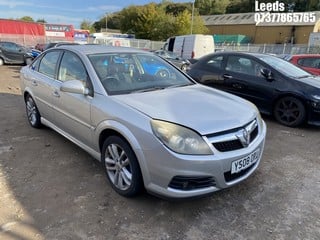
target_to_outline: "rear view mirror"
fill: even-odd
[[[69,80],[67,81],[62,83],[61,87],[60,88],[61,91],[66,92],[79,94],[88,95],[89,93],[89,89],[84,86],[83,82],[82,82],[78,80]]]

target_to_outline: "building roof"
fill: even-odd
[[[250,12],[252,13],[237,13],[233,14],[213,15],[206,15],[202,16],[206,26],[229,25],[256,25],[255,13],[256,15],[260,13]],[[316,22],[320,19],[320,11],[313,12],[295,12],[292,14],[298,15],[302,21],[295,22],[289,21],[290,19],[285,18],[286,22],[282,22],[279,18],[279,22],[275,21],[276,22],[270,22],[262,21],[256,26],[314,26]],[[310,18],[310,13],[315,13],[315,19]],[[272,14],[274,13],[269,13]]]

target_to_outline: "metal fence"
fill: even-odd
[[[236,44],[232,45],[216,45],[215,50],[216,51],[244,51],[249,52],[264,53],[280,55],[281,54],[298,54],[315,53],[319,54],[320,52],[320,46],[318,47],[312,47],[308,45],[292,44],[247,44],[241,45]]]
[[[315,53],[320,54],[320,46],[316,47],[312,47],[307,45],[293,44],[239,44],[216,44],[215,51],[241,51],[261,53],[266,53],[279,55],[280,54],[296,54]],[[61,41],[61,39],[52,37],[38,36],[26,35],[4,34],[0,34],[0,41],[10,41],[15,42],[28,47],[33,47],[39,43],[46,43],[58,41]],[[129,46],[135,48],[150,50],[157,50],[162,48],[165,42],[157,41],[153,41],[142,39],[131,39],[129,38],[125,40],[130,42]]]

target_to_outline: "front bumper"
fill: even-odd
[[[144,157],[147,161],[146,162],[148,174],[145,174],[144,180],[147,191],[167,198],[191,198],[209,194],[222,189],[230,187],[248,178],[257,168],[260,162],[264,147],[266,132],[266,124],[262,121],[257,137],[245,148],[227,152],[220,152],[214,149],[214,155],[200,156],[183,155],[172,152],[163,146],[155,154],[155,150],[151,150],[143,151]],[[257,161],[249,167],[235,174],[231,174],[231,166],[232,162],[243,158],[256,151],[259,148],[259,155]]]

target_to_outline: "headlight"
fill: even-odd
[[[320,100],[320,95],[312,95],[313,98],[317,100]]]
[[[313,100],[311,102],[311,106],[317,110],[319,110],[320,108],[320,96],[318,95],[312,95]]]
[[[259,111],[257,113],[257,117],[256,118],[258,122],[258,124],[261,128],[263,125],[263,120]]]
[[[151,125],[153,132],[158,139],[165,145],[170,149],[175,152],[182,154],[197,155],[210,155],[214,153],[211,150],[208,145],[199,134],[189,129],[176,124],[158,120],[152,120]]]

